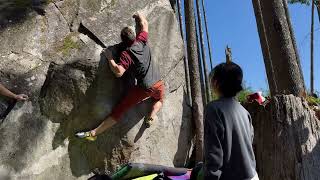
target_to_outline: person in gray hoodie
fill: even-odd
[[[203,179],[208,180],[255,180],[259,179],[256,170],[256,164],[255,157],[252,145],[254,134],[251,117],[245,108],[237,101],[236,97],[237,93],[243,90],[242,84],[243,74],[242,69],[236,64],[232,62],[218,64],[212,71],[211,83],[215,94],[217,95],[218,99],[211,102],[206,106],[204,116],[204,154],[203,175]]]

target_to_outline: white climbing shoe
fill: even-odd
[[[89,141],[95,141],[97,138],[97,136],[92,136],[91,132],[89,131],[87,132],[79,132],[75,134],[75,136],[81,139],[85,139]]]

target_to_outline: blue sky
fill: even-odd
[[[220,1],[206,0],[205,3],[206,8],[212,47],[214,65],[224,61],[225,57],[224,50],[227,44],[232,48],[234,62],[238,63],[244,70],[244,78],[247,86],[251,87],[254,90],[264,90],[268,88],[267,81],[260,44],[254,13],[251,0],[246,0],[242,1],[236,0],[230,0]],[[296,4],[298,5],[289,5],[291,19],[293,24],[302,66],[306,85],[309,90],[310,84],[310,33],[311,11],[311,6]],[[315,10],[315,55],[315,89],[320,92],[320,70],[316,68],[320,66],[320,53],[319,22],[317,14]]]

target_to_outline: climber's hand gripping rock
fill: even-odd
[[[106,60],[113,60],[113,56],[111,51],[109,49],[105,48],[104,47],[103,52],[104,56],[108,59]]]

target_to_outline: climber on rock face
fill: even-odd
[[[148,23],[145,17],[138,13],[132,16],[135,20],[137,29],[137,36],[131,28],[127,27],[123,28],[120,35],[123,43],[126,45],[127,49],[121,52],[120,60],[118,64],[115,61],[110,50],[104,48],[103,53],[106,57],[109,63],[110,68],[116,77],[120,77],[127,71],[131,71],[137,80],[137,85],[130,89],[129,89],[127,94],[118,105],[114,107],[110,115],[96,128],[87,132],[80,132],[76,134],[77,137],[86,139],[92,141],[96,139],[96,136],[100,134],[114,125],[119,121],[123,114],[133,106],[149,98],[152,98],[153,104],[150,114],[144,118],[144,120],[146,127],[150,127],[151,123],[155,118],[156,114],[162,107],[164,95],[164,84],[160,77],[159,66],[152,58],[150,48],[147,42],[148,40]]]
[[[5,87],[1,84],[0,85],[0,94],[7,97],[15,99],[19,101],[24,101],[28,99],[28,96],[24,94],[18,94],[18,95],[12,92]]]

